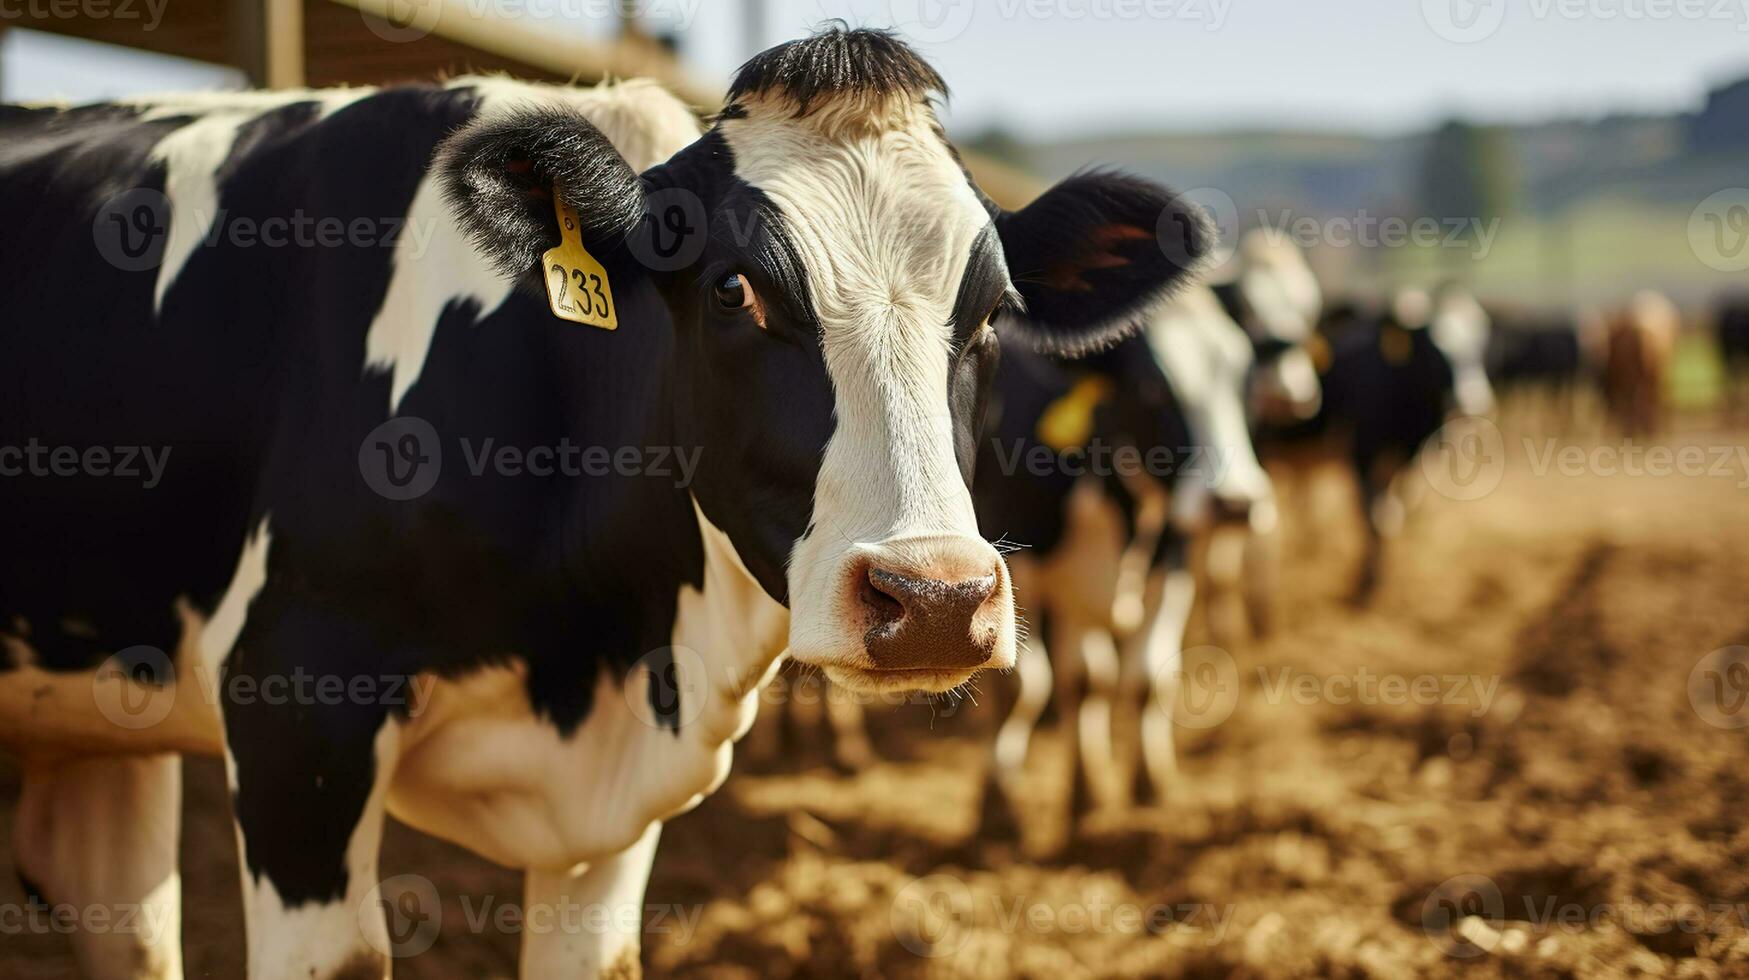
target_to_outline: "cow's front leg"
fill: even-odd
[[[17,868],[54,908],[74,912],[81,927],[70,936],[81,973],[91,980],[169,980],[183,976],[180,949],[180,882],[177,867],[181,759],[177,755],[102,756],[26,765],[14,825]]]
[[[388,976],[390,943],[380,902],[374,898],[386,793],[398,757],[401,729],[390,703],[406,686],[358,679],[358,664],[371,662],[366,636],[332,620],[286,612],[268,628],[247,630],[227,666],[224,700],[228,774],[233,795],[246,916],[250,980],[377,980]]]
[[[520,975],[527,980],[578,980],[601,977],[628,980],[642,976],[640,957],[644,893],[661,828],[660,823],[653,823],[635,844],[615,856],[567,871],[530,870],[525,874],[524,924]]]

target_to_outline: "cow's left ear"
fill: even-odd
[[[996,219],[1011,278],[1026,304],[1026,312],[1009,320],[1046,352],[1075,353],[1103,347],[1126,335],[1149,305],[1189,283],[1216,241],[1213,227],[1201,210],[1158,184],[1123,174],[1099,171],[1067,177],[1021,211],[1000,213]]]
[[[433,166],[460,227],[506,276],[518,277],[537,267],[543,252],[560,241],[553,197],[559,195],[578,215],[583,246],[599,257],[615,252],[643,219],[645,208],[643,183],[606,137],[581,114],[557,109],[525,109],[474,121],[450,136],[439,148]]]

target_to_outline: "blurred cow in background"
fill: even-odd
[[[1253,417],[1264,424],[1285,424],[1311,418],[1319,408],[1320,392],[1317,370],[1306,345],[1313,339],[1323,306],[1323,293],[1301,249],[1287,237],[1258,228],[1242,237],[1232,261],[1232,278],[1211,286],[1227,314],[1242,327],[1254,346],[1255,363],[1248,401]]]
[[[1739,419],[1749,412],[1749,291],[1729,296],[1720,304],[1715,325],[1715,341],[1724,376],[1726,413],[1729,419]]]
[[[1014,789],[1036,724],[1049,701],[1058,707],[1074,770],[1071,810],[1078,815],[1101,803],[1122,806],[1167,791],[1177,768],[1172,727],[1184,633],[1197,594],[1192,542],[1207,541],[1210,566],[1224,537],[1248,538],[1255,524],[1275,522],[1275,493],[1251,443],[1244,396],[1254,361],[1251,344],[1209,290],[1193,289],[1153,310],[1139,337],[1072,363],[1024,352],[1004,361],[997,385],[997,415],[979,455],[976,503],[985,535],[1028,546],[1006,556],[1034,634],[1021,646],[1018,695],[993,744],[982,830],[998,834],[1013,829]],[[1135,753],[1118,753],[1113,734],[1135,739]],[[1236,553],[1227,562],[1235,578],[1240,564]],[[1127,773],[1121,757],[1140,763]]]
[[[1469,293],[1447,284],[1430,296],[1418,290],[1404,290],[1385,308],[1354,300],[1337,304],[1326,313],[1311,347],[1322,377],[1322,404],[1312,419],[1294,425],[1262,427],[1257,438],[1265,458],[1301,473],[1330,460],[1344,460],[1353,472],[1369,538],[1353,595],[1358,602],[1370,598],[1378,583],[1384,539],[1397,533],[1423,486],[1402,476],[1410,463],[1453,414],[1476,418],[1493,412],[1494,395],[1484,362],[1491,325],[1486,312]]]
[[[1197,288],[1162,304],[1146,319],[1141,336],[1072,363],[1022,352],[1004,360],[998,379],[994,420],[981,449],[974,495],[985,536],[1026,546],[1007,555],[1022,609],[1035,629],[1020,651],[1018,694],[994,741],[983,815],[984,831],[1003,834],[1014,826],[1015,786],[1035,725],[1053,698],[1072,749],[1074,814],[1104,802],[1120,806],[1167,791],[1176,768],[1172,721],[1183,639],[1197,590],[1190,554],[1195,540],[1213,541],[1275,522],[1274,492],[1250,442],[1244,394],[1255,358],[1251,345],[1211,292]],[[1135,739],[1138,767],[1126,774],[1114,747],[1114,734]]]
[[[1650,435],[1663,429],[1669,364],[1681,326],[1680,312],[1671,300],[1656,291],[1643,290],[1609,320],[1604,378],[1605,403],[1616,426],[1627,435]]]
[[[1596,388],[1602,373],[1605,342],[1599,320],[1558,309],[1535,309],[1491,304],[1487,307],[1493,326],[1487,353],[1487,373],[1502,403],[1502,411],[1522,415],[1528,423],[1548,425],[1558,431],[1571,431],[1590,410],[1582,402],[1583,394]]]

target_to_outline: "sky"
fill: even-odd
[[[1624,111],[1677,111],[1699,107],[1708,87],[1749,74],[1749,0],[766,0],[766,44],[792,37],[827,19],[841,18],[854,25],[898,27],[942,71],[954,93],[945,120],[954,133],[969,134],[995,124],[1034,140],[1129,131],[1285,128],[1393,133],[1421,129],[1456,113],[1492,122]],[[14,30],[0,44],[0,90],[6,99],[86,98],[237,83],[232,72]],[[652,25],[675,28],[687,63],[699,79],[721,85],[753,48],[741,0],[637,0]],[[606,0],[447,0],[499,9],[573,13],[553,28],[601,35],[613,29]]]

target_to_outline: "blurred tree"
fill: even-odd
[[[1741,151],[1749,147],[1749,77],[1709,91],[1704,109],[1688,120],[1688,142],[1690,149],[1698,153]]]
[[[1504,131],[1494,127],[1480,127],[1455,118],[1441,125],[1428,139],[1421,170],[1420,197],[1424,214],[1445,223],[1462,221],[1461,241],[1473,244],[1479,229],[1490,227],[1513,210],[1515,191],[1515,168]],[[1448,271],[1464,269],[1467,250],[1446,248],[1445,255]]]

